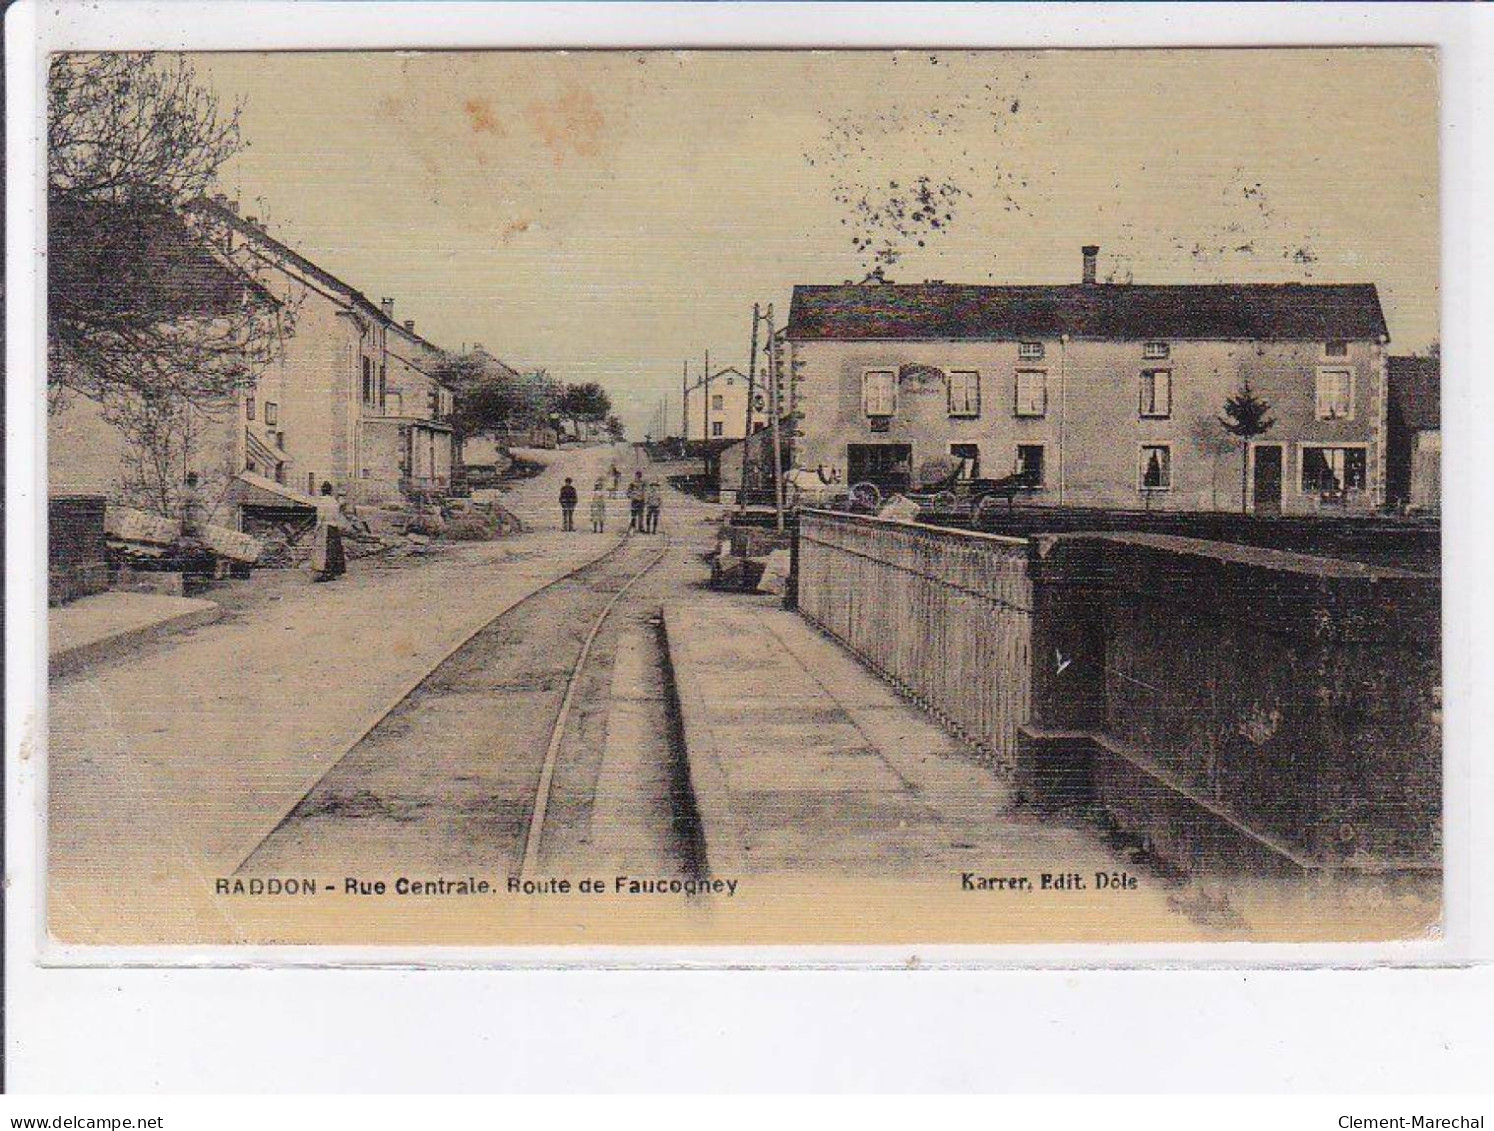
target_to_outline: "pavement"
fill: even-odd
[[[1146,873],[1082,824],[1057,821],[1015,804],[1012,788],[965,747],[838,646],[772,597],[721,597],[710,601],[666,603],[664,623],[681,716],[687,765],[711,877],[740,879],[747,898],[722,930],[738,929],[750,906],[799,910],[798,938],[821,941],[1113,939],[1198,937],[1209,928],[1178,908],[1176,884]],[[1122,903],[1098,889],[1101,873],[1127,885]]]
[[[81,598],[64,606],[48,609],[49,678],[55,679],[104,660],[121,656],[149,641],[219,619],[223,610],[213,601],[157,594],[111,591]]]
[[[971,756],[963,745],[853,658],[771,597],[666,605],[664,615],[691,773],[712,872],[769,873],[819,867],[893,873],[970,867],[996,856],[1009,863],[1019,854],[1035,861],[1067,860],[1071,867],[1110,867],[1120,862],[1076,830],[1017,813],[1009,785]],[[822,835],[832,825],[837,836]]]
[[[504,502],[524,520],[528,534],[500,541],[457,545],[434,561],[412,568],[363,570],[325,584],[288,585],[271,601],[233,618],[196,627],[128,654],[129,662],[105,662],[52,682],[49,706],[49,928],[67,941],[147,941],[224,934],[222,914],[207,897],[214,878],[229,875],[256,844],[354,742],[437,663],[497,615],[562,575],[612,549],[623,537],[618,523],[604,535],[562,532],[556,496],[564,474],[588,483],[614,461],[631,470],[631,449],[589,448],[549,453],[547,470],[508,493]]]

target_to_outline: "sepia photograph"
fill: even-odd
[[[45,341],[48,676],[45,739],[44,928],[51,946],[688,947],[1059,945],[1408,942],[1444,937],[1439,54],[1413,46],[1062,50],[420,50],[53,53],[46,62]]]

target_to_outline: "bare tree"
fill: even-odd
[[[1194,422],[1190,431],[1190,438],[1202,454],[1209,457],[1211,465],[1211,508],[1218,510],[1218,474],[1220,458],[1233,450],[1234,445],[1228,433],[1222,431],[1218,418],[1210,415],[1200,415]]]
[[[255,264],[231,256],[221,227],[180,210],[209,189],[221,164],[241,148],[238,107],[226,109],[198,80],[186,59],[163,62],[150,54],[54,55],[49,68],[48,137],[49,285],[48,316],[49,404],[58,409],[71,391],[105,402],[124,396],[176,395],[204,409],[222,403],[276,354],[293,318],[293,305],[272,295]]]

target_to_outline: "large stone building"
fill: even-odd
[[[869,480],[885,490],[907,490],[924,462],[956,456],[974,474],[993,479],[1022,471],[1036,486],[1034,502],[1161,509],[1241,509],[1243,447],[1219,424],[1226,401],[1246,383],[1271,406],[1274,428],[1250,442],[1243,480],[1245,508],[1260,513],[1374,509],[1385,501],[1387,329],[1374,285],[1243,284],[1158,286],[1096,282],[1094,247],[1085,247],[1082,282],[1062,285],[989,286],[930,283],[796,287],[785,335],[794,408],[801,415],[795,463],[851,484]]]
[[[433,377],[442,351],[415,333],[414,324],[395,321],[392,298],[376,305],[360,291],[301,256],[224,200],[201,200],[190,209],[198,221],[222,232],[227,254],[252,261],[271,291],[287,300],[295,325],[279,357],[242,396],[248,469],[313,496],[325,486],[355,502],[394,499],[414,489],[442,489],[450,484],[452,450],[449,420],[452,394]]]
[[[392,299],[377,304],[268,234],[253,218],[239,216],[233,204],[217,199],[193,202],[182,219],[197,229],[193,244],[237,261],[287,311],[290,328],[277,357],[231,399],[195,407],[185,414],[190,434],[177,479],[195,470],[211,504],[212,523],[240,526],[245,508],[306,509],[326,489],[355,503],[395,499],[449,488],[452,467],[451,392],[434,377],[441,351],[394,317]],[[98,404],[79,394],[49,420],[49,488],[55,493],[86,493],[163,509],[163,503],[131,496],[127,489],[130,462],[140,457]]]

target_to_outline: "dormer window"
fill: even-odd
[[[1325,356],[1331,358],[1346,358],[1348,355],[1348,343],[1345,341],[1330,341],[1325,343],[1324,350]]]
[[[1018,347],[1018,355],[1020,360],[1027,361],[1033,361],[1042,360],[1045,355],[1045,348],[1043,342],[1021,342]]]
[[[1162,341],[1151,341],[1143,343],[1143,358],[1147,360],[1164,360],[1170,357],[1170,344]]]

